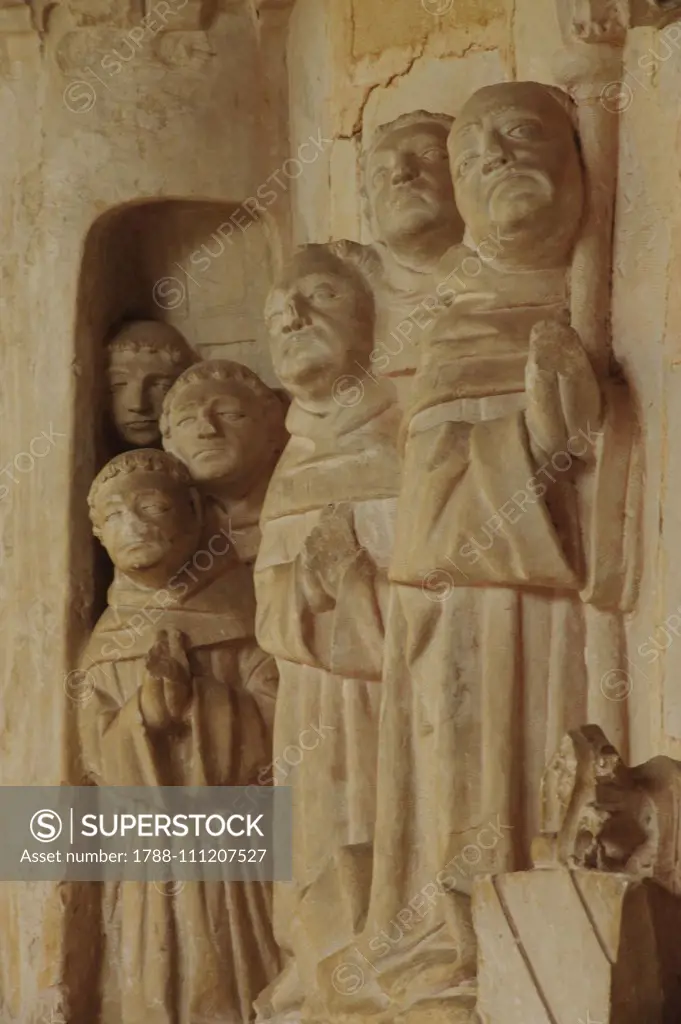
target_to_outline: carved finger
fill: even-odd
[[[542,320],[533,326],[530,336],[530,351],[539,370],[566,375],[580,374],[586,369],[590,369],[589,361],[576,331],[568,325],[555,320]]]
[[[526,423],[535,460],[543,458],[563,449],[568,441],[562,410],[558,380],[557,375],[538,369],[532,357],[528,362],[526,374],[526,386],[528,397],[528,405],[525,415]]]
[[[183,684],[174,679],[167,679],[164,686],[165,703],[172,718],[177,720],[184,716],[190,702],[190,694],[187,687]]]
[[[189,667],[187,649],[187,644],[185,634],[175,627],[168,628],[168,649],[169,657],[188,671]]]
[[[600,428],[602,417],[602,399],[600,387],[591,367],[589,364],[588,371],[582,374],[578,379],[559,377],[558,382],[561,405],[569,438],[577,438],[580,434],[589,437]]]

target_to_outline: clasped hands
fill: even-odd
[[[140,694],[142,713],[148,726],[157,729],[166,729],[182,721],[191,703],[192,691],[192,679],[187,654],[185,635],[179,630],[173,627],[157,631],[156,639],[146,656],[145,675]]]
[[[532,457],[540,465],[563,451],[587,461],[593,458],[593,443],[602,423],[602,399],[599,383],[576,330],[561,321],[544,320],[535,324],[531,332],[529,354],[526,370],[527,407],[525,417]]]
[[[354,532],[352,507],[347,503],[326,506],[322,512],[319,522],[312,530],[305,541],[299,557],[302,573],[302,583],[306,599],[314,611],[328,610],[335,605],[342,580],[349,567],[355,563],[368,572],[372,566],[365,549],[361,547]]]

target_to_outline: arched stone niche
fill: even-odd
[[[284,50],[286,10],[263,11],[257,19],[250,0],[181,0],[176,3],[47,2],[0,4],[0,113],[13,141],[0,170],[4,233],[0,317],[2,324],[2,464],[11,470],[0,506],[0,627],[3,663],[0,720],[3,784],[59,783],[65,779],[66,707],[78,650],[97,611],[94,598],[93,545],[85,500],[99,457],[95,427],[100,397],[97,359],[107,330],[120,318],[140,313],[174,321],[196,347],[226,341],[225,353],[246,360],[260,358],[260,346],[232,344],[262,335],[238,316],[245,307],[259,314],[261,302],[251,288],[267,282],[269,254],[264,229],[242,210],[231,244],[191,288],[187,309],[160,309],[143,290],[156,276],[181,273],[171,265],[205,243],[216,253],[213,234],[289,157]],[[43,1009],[41,992],[51,984],[41,976],[40,945],[47,930],[50,977],[59,975],[58,927],[48,928],[47,916],[61,912],[51,901],[54,886],[35,884],[0,886],[0,915],[5,951],[0,963],[0,1020],[57,1022],[59,1015]],[[290,193],[286,179],[269,211],[286,233]],[[249,297],[233,299],[234,277],[221,285],[232,266],[256,268],[257,274],[240,274]],[[158,230],[169,248],[167,264],[147,238]],[[46,451],[49,455],[29,462],[30,450]],[[172,8],[166,24],[153,12]],[[231,328],[221,337],[218,320]],[[217,316],[220,300],[230,308]]]
[[[99,548],[92,540],[86,498],[93,477],[110,455],[106,426],[107,395],[104,356],[106,342],[123,322],[137,319],[158,320],[175,326],[202,357],[227,358],[247,364],[271,384],[274,380],[264,335],[263,305],[279,256],[276,228],[238,204],[178,199],[139,201],[109,211],[92,224],[83,248],[78,291],[74,364],[77,377],[74,428],[77,433],[71,482],[71,590],[69,644],[70,660],[75,664],[83,639],[103,607],[110,573]]]

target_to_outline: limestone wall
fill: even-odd
[[[174,0],[142,9],[133,4],[36,5],[32,11],[24,4],[0,10],[0,117],[4,138],[0,163],[0,205],[3,233],[0,309],[0,399],[2,408],[0,510],[0,617],[2,641],[0,697],[1,784],[59,784],[63,779],[62,734],[66,701],[78,698],[78,678],[69,674],[92,613],[92,551],[84,498],[94,470],[93,420],[98,389],[96,373],[97,326],[106,330],[109,319],[131,311],[121,297],[121,282],[131,283],[135,309],[176,322],[192,342],[259,365],[261,347],[237,343],[260,335],[260,304],[288,222],[289,181],[284,175],[269,206],[267,230],[240,207],[289,155],[286,125],[280,116],[286,98],[277,11],[259,25],[248,3],[213,5]],[[3,884],[0,889],[3,948],[0,970],[0,1019],[7,1024],[45,1019],[37,1005],[47,887]],[[129,204],[152,203],[178,199],[185,212],[163,219],[174,227],[159,235],[152,218],[129,218],[131,230],[115,237],[100,228]],[[210,262],[190,268],[188,260],[206,242],[211,248]],[[218,313],[228,322],[225,331],[215,327]],[[158,287],[160,274],[176,279]]]

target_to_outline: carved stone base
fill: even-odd
[[[479,939],[479,1016],[481,1024],[650,1024],[670,1024],[681,1019],[681,944],[677,941],[681,924],[681,901],[650,881],[639,882],[623,875],[584,870],[551,869],[482,878],[474,887],[473,906],[475,929]]]

